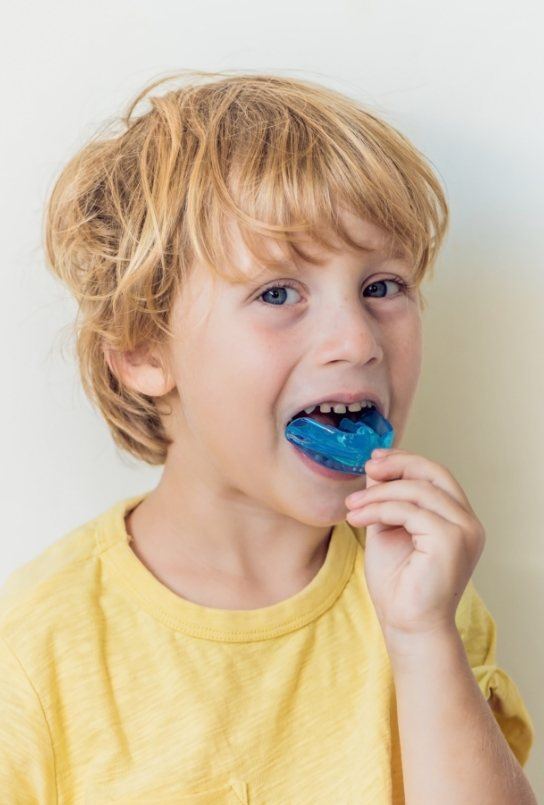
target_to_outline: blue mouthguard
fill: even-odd
[[[393,444],[395,432],[390,422],[376,410],[377,409],[362,409],[360,418],[355,422],[346,416],[341,420],[338,427],[322,423],[309,417],[301,417],[290,422],[285,429],[286,439],[295,445],[315,461],[327,467],[348,473],[365,474],[364,468],[366,461],[370,459],[372,451],[377,448],[388,448]]]

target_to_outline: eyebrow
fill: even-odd
[[[264,277],[278,275],[282,273],[286,270],[293,269],[293,261],[287,258],[279,258],[272,263],[269,267],[265,267],[262,271],[257,274],[247,278],[247,282],[258,282]],[[393,253],[384,255],[386,259],[404,259],[408,255],[401,249],[396,249]],[[367,252],[379,251],[381,246],[360,246],[360,250]]]

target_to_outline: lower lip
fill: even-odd
[[[304,464],[317,474],[323,477],[338,480],[348,480],[361,479],[363,474],[357,474],[347,473],[325,467],[312,459],[295,445],[291,443],[289,443]]]

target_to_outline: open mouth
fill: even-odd
[[[378,447],[390,447],[394,440],[395,435],[393,426],[381,413],[377,405],[364,406],[360,411],[347,411],[343,413],[323,413],[317,409],[309,414],[304,410],[292,417],[285,427],[285,438],[314,461],[334,470],[346,473],[364,473],[364,467],[373,450]]]
[[[286,427],[292,422],[299,418],[304,417],[339,428],[341,420],[347,418],[356,423],[371,411],[377,410],[373,403],[371,406],[365,406],[359,411],[350,411],[348,410],[344,413],[337,413],[333,411],[329,413],[323,413],[317,407],[311,414],[307,414],[304,410],[296,414],[286,423]]]

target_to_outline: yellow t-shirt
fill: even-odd
[[[392,671],[382,634],[364,579],[364,529],[353,528],[345,521],[334,527],[324,565],[306,587],[288,599],[256,610],[222,610],[194,604],[165,587],[142,563],[130,547],[123,516],[149,493],[119,501],[99,516],[67,533],[34,559],[13,572],[0,590],[0,789],[2,802],[13,804],[120,803],[184,803],[188,805],[307,805],[403,803],[402,774]],[[456,621],[478,684],[487,699],[493,690],[503,706],[496,716],[505,737],[522,765],[527,761],[535,731],[517,686],[495,660],[496,626],[470,580],[457,609]]]

